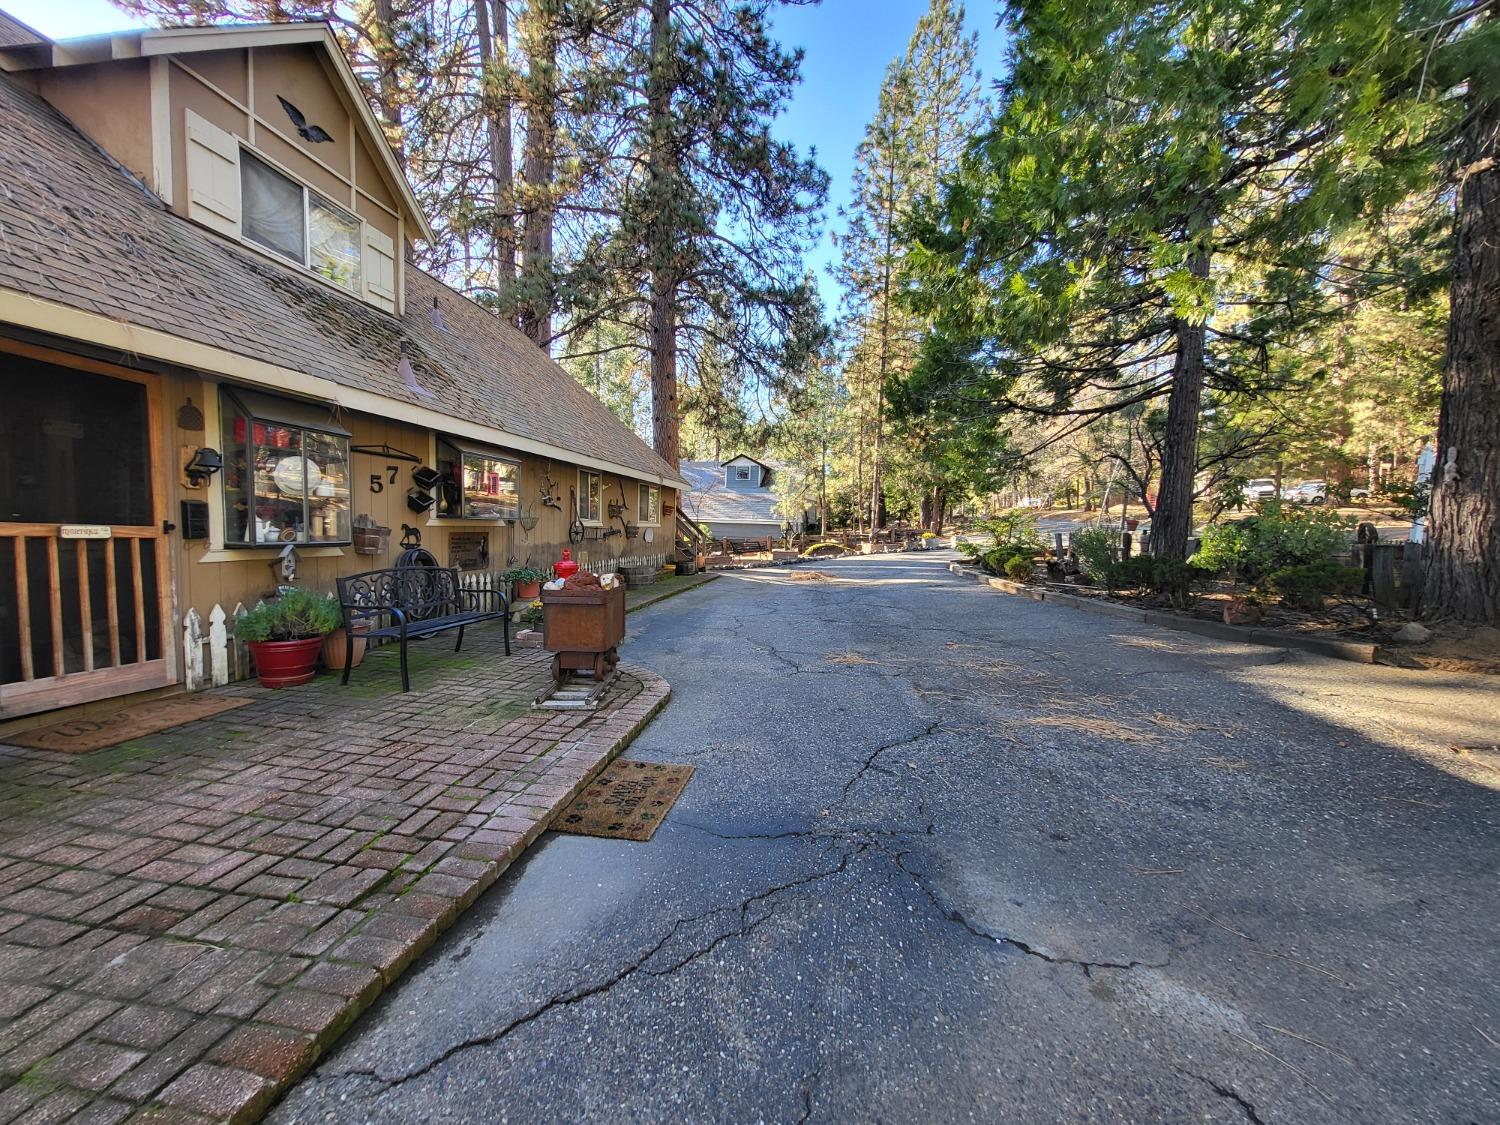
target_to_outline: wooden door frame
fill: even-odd
[[[156,540],[156,578],[161,658],[121,667],[78,672],[0,686],[0,717],[8,719],[34,712],[173,685],[182,681],[176,622],[178,561],[175,547],[163,526],[168,519],[170,459],[167,440],[163,380],[165,376],[155,372],[142,371],[14,339],[0,338],[0,354],[15,355],[56,366],[136,383],[144,387],[147,398],[148,476],[153,517],[151,525],[114,525],[150,528],[149,534],[132,537]],[[60,523],[5,523],[0,526],[28,528],[31,536],[57,535]]]

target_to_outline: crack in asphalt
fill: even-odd
[[[876,760],[883,754],[909,746],[914,745],[931,737],[944,725],[945,720],[940,718],[932,721],[920,732],[914,735],[906,736],[874,748],[857,771],[844,785],[840,799],[835,805],[842,804],[848,800],[851,790],[872,769],[879,769],[875,765]]]
[[[465,1038],[449,1046],[416,1067],[399,1074],[385,1075],[374,1067],[347,1070],[313,1079],[330,1085],[352,1079],[364,1079],[376,1085],[381,1093],[429,1074],[462,1052],[499,1043],[513,1032],[558,1009],[571,1006],[607,992],[639,973],[652,978],[668,977],[709,954],[727,941],[748,936],[775,915],[774,905],[753,915],[752,908],[769,903],[782,893],[844,873],[852,861],[872,846],[863,842],[841,852],[835,866],[809,873],[754,893],[733,905],[716,907],[695,916],[678,919],[655,944],[604,980],[555,994],[496,1030]],[[700,947],[662,967],[651,968],[647,965],[662,952],[684,928],[726,913],[735,915],[738,922]],[[364,1096],[374,1096],[378,1091],[370,1091]]]
[[[1161,969],[1169,966],[1170,957],[1157,962],[1139,960],[1117,961],[1087,960],[1052,954],[1042,948],[1008,934],[992,932],[975,925],[959,910],[944,900],[922,875],[906,865],[905,858],[910,852],[891,853],[888,849],[880,848],[924,895],[938,914],[945,919],[958,925],[977,937],[992,942],[1007,945],[1027,955],[1053,965],[1067,965],[1079,968],[1086,977],[1091,977],[1094,970],[1102,969],[1128,971],[1140,968]]]
[[[1223,1085],[1205,1076],[1182,1070],[1182,1073],[1201,1082],[1209,1087],[1219,1097],[1232,1101],[1238,1106],[1252,1125],[1265,1125],[1254,1104],[1232,1088]]]

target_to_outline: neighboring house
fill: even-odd
[[[787,516],[782,510],[773,485],[778,475],[795,471],[777,462],[753,458],[742,454],[722,463],[713,461],[688,461],[681,464],[682,476],[692,488],[683,498],[683,512],[693,521],[707,526],[714,538],[751,539],[781,536],[785,525],[790,523],[797,532],[807,525],[806,511]]]
[[[407,523],[443,564],[497,571],[513,560],[548,567],[565,547],[600,569],[623,558],[664,560],[671,552],[680,475],[522,334],[406,261],[412,242],[431,232],[329,28],[321,23],[148,30],[53,43],[0,13],[0,531],[0,719],[182,682],[184,615],[253,604],[275,588],[273,565],[289,544],[297,553],[299,584],[331,592],[336,576],[393,564]],[[355,553],[355,527],[370,522],[395,529],[384,551]]]

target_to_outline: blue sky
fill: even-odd
[[[827,225],[839,230],[838,210],[849,198],[855,150],[877,108],[881,80],[888,64],[904,53],[917,22],[930,6],[928,0],[824,0],[815,6],[783,8],[774,15],[775,37],[785,46],[801,46],[805,52],[801,83],[789,108],[775,126],[776,134],[804,148],[816,146],[819,163],[831,175]],[[966,26],[979,35],[979,63],[987,83],[998,73],[1003,56],[1004,35],[995,27],[997,0],[970,0],[966,5]],[[818,273],[820,287],[830,314],[836,311],[838,288],[829,275],[835,253],[826,230],[809,263]]]
[[[783,45],[804,48],[803,77],[789,108],[775,126],[776,133],[804,150],[815,146],[820,163],[831,175],[828,226],[837,229],[837,210],[848,198],[854,152],[877,105],[879,88],[886,66],[904,51],[919,17],[927,10],[929,0],[825,0],[813,6],[782,8],[773,17],[775,35]],[[46,34],[58,38],[116,30],[136,23],[106,0],[0,0],[0,7]],[[995,27],[997,0],[969,0],[966,11],[967,26],[980,35],[980,68],[989,81],[1000,69],[1005,38]],[[839,291],[829,274],[834,257],[827,230],[808,263],[818,273],[821,290],[830,312],[835,311]]]

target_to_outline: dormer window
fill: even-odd
[[[247,151],[240,152],[241,195],[241,229],[244,239],[309,269],[354,293],[360,292],[361,270],[360,221]]]

